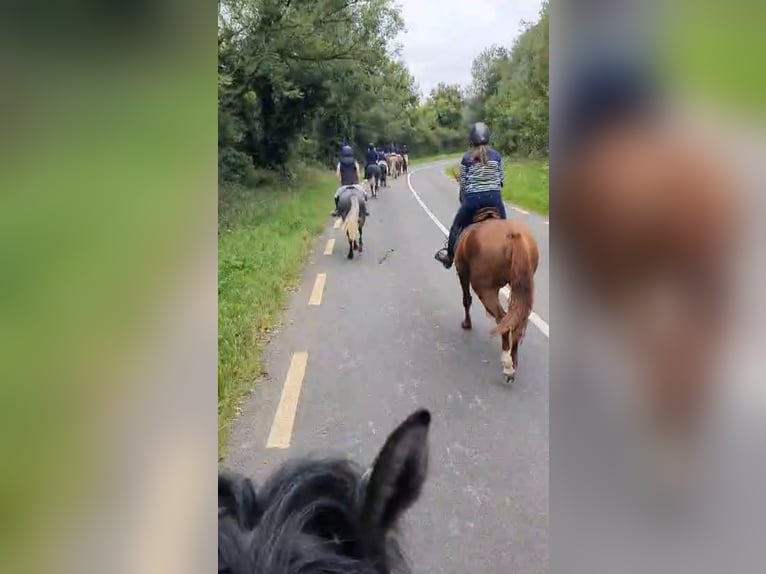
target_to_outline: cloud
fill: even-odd
[[[402,8],[407,28],[397,39],[403,45],[402,57],[417,81],[423,94],[427,94],[440,82],[468,86],[471,80],[471,64],[483,49],[493,44],[510,46],[519,33],[521,20],[532,21],[537,20],[542,0],[398,0],[397,4]]]

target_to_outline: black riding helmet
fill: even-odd
[[[374,143],[369,143],[368,145],[368,149],[370,150],[374,149],[375,146]]]
[[[482,122],[477,122],[472,125],[469,136],[469,140],[473,146],[486,145],[490,142],[490,131],[487,125]]]
[[[341,150],[341,156],[344,157],[353,157],[353,151],[350,145],[344,145]]]

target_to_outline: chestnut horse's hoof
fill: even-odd
[[[461,327],[465,330],[471,330],[472,328],[472,323],[469,321],[465,321],[465,320],[461,323]]]

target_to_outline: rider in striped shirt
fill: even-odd
[[[461,205],[452,223],[446,248],[441,248],[434,257],[448,269],[453,265],[455,245],[461,231],[472,223],[474,215],[482,208],[495,207],[503,219],[507,218],[506,212],[501,193],[504,182],[502,159],[499,153],[489,146],[490,135],[489,128],[481,121],[472,126],[469,137],[472,148],[461,159],[459,178]]]

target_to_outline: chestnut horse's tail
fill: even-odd
[[[351,198],[351,206],[344,223],[344,230],[352,243],[359,239],[359,219],[360,209],[359,198],[354,194]]]
[[[534,281],[535,269],[532,262],[530,247],[524,239],[520,231],[510,231],[507,235],[509,252],[508,256],[511,272],[511,278],[509,282],[512,297],[520,303],[515,305],[509,301],[509,307],[508,312],[493,331],[493,335],[503,334],[509,331],[530,313],[533,303]]]

